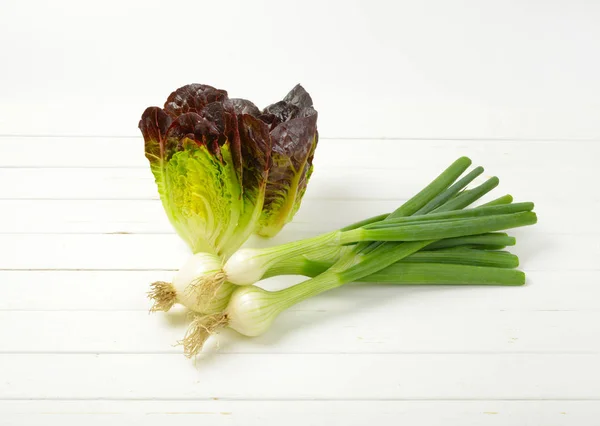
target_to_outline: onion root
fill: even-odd
[[[169,311],[172,307],[176,301],[177,296],[176,291],[172,283],[162,281],[158,281],[151,284],[151,290],[147,294],[150,299],[154,301],[153,305],[150,309],[151,312],[162,311]]]
[[[195,356],[201,351],[204,344],[212,335],[216,334],[219,329],[227,326],[229,322],[226,313],[217,313],[219,314],[205,315],[196,315],[188,328],[184,337],[179,343],[183,346],[185,357],[190,358]]]

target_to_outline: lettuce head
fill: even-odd
[[[207,85],[192,84],[180,88],[170,95],[162,108],[150,107],[145,110],[139,123],[145,144],[145,153],[156,182],[163,207],[175,230],[194,252],[210,252],[226,258],[236,251],[253,232],[266,236],[273,236],[292,218],[299,206],[312,170],[312,161],[318,138],[316,128],[317,113],[312,107],[312,99],[299,84],[281,101],[271,105],[261,111],[252,102],[242,99],[229,99],[227,92]]]

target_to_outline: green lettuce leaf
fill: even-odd
[[[263,211],[259,220],[259,226],[257,233],[262,236],[271,237],[277,234],[285,224],[292,220],[300,205],[313,169],[313,158],[318,141],[317,122],[317,112],[313,109],[311,96],[298,84],[283,100],[267,107],[262,112],[261,119],[270,125],[270,134],[272,142],[271,165],[268,178]]]
[[[237,117],[240,141],[242,164],[242,200],[241,213],[235,233],[229,245],[224,251],[226,256],[233,254],[248,238],[256,229],[263,209],[272,152],[268,126],[259,119],[250,115],[244,114]]]

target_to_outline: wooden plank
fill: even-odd
[[[137,234],[156,233],[174,233],[159,200],[0,200],[0,234],[22,234],[133,233]],[[299,235],[333,230],[368,217],[392,211],[406,200],[324,200],[306,200],[292,222],[286,225],[285,229]],[[586,207],[577,211],[577,220],[566,220],[568,216],[573,214],[572,205],[555,200],[538,200],[536,209],[540,216],[540,222],[535,228],[554,233],[600,233],[600,222],[597,218],[600,207],[600,200],[585,202]]]
[[[178,269],[189,255],[188,247],[174,234],[156,234],[152,235],[136,234],[127,235],[117,234],[27,235],[5,235],[1,235],[2,241],[0,248],[0,269],[123,269],[128,270],[151,269]],[[511,232],[520,242],[511,250],[520,257],[523,267],[527,270],[597,270],[596,261],[600,253],[600,241],[595,234],[556,234],[542,233],[534,227],[526,229],[518,229]],[[276,237],[268,240],[252,238],[247,242],[248,246],[257,247],[273,245],[310,236],[304,232],[300,235],[289,230],[285,230]]]
[[[316,353],[338,354],[355,353],[563,353],[600,353],[600,311],[586,312],[553,311],[537,312],[495,312],[467,308],[461,312],[452,307],[452,302],[439,300],[419,310],[403,308],[411,303],[399,291],[394,301],[365,301],[367,307],[343,310],[338,305],[331,309],[315,309],[309,302],[281,315],[267,333],[256,338],[247,339],[228,329],[211,340],[205,351],[216,353],[283,353],[287,354]],[[173,345],[182,339],[189,322],[188,312],[179,309],[169,314],[151,314],[141,311],[69,311],[0,311],[0,323],[10,325],[0,328],[1,353],[92,353],[183,354],[182,347]],[[354,299],[355,306],[361,302]]]
[[[333,139],[321,138],[315,160],[316,167],[376,168],[380,169],[407,170],[414,174],[419,170],[430,170],[434,173],[460,155],[470,156],[474,161],[486,167],[493,173],[499,173],[500,167],[533,170],[545,170],[552,165],[560,166],[560,173],[578,168],[594,167],[599,145],[592,141],[536,141],[504,140],[494,141],[472,140],[431,140]],[[112,137],[21,137],[0,135],[0,167],[19,168],[135,168],[148,169],[148,163],[143,153],[143,142],[141,136],[117,138]],[[90,146],[102,147],[90,155]]]
[[[175,232],[169,222],[159,200],[98,200],[94,201],[84,200],[0,200],[0,233],[4,234],[43,233],[59,234],[70,233],[164,233],[171,234]],[[300,210],[292,222],[286,225],[286,229],[291,229],[298,233],[311,233],[335,229],[371,216],[391,211],[405,200],[369,202],[355,201],[335,201],[323,200],[318,203],[306,203]],[[589,220],[590,227],[596,222]]]
[[[172,421],[182,426],[195,426],[200,422],[208,422],[212,425],[250,425],[283,424],[291,426],[334,424],[343,418],[346,426],[361,426],[371,423],[382,425],[400,424],[438,426],[527,426],[535,425],[556,426],[589,425],[591,420],[600,417],[600,403],[596,401],[369,401],[241,401],[220,400],[200,401],[154,401],[0,401],[0,415],[9,425],[21,425],[59,423],[64,426],[104,426],[108,423],[115,424],[143,424],[147,426],[161,426]]]
[[[39,199],[43,200],[66,199],[101,200],[149,200],[158,199],[158,195],[152,175],[148,170],[140,169],[104,168],[98,169],[14,169],[0,169],[0,181],[12,183],[0,187],[0,199]],[[454,159],[450,159],[442,166],[425,172],[421,171],[411,174],[409,170],[384,170],[363,168],[359,169],[329,167],[316,169],[304,199],[321,200],[396,200],[409,198],[419,191],[444,169]],[[584,168],[566,172],[567,176],[529,170],[516,170],[509,166],[496,170],[501,180],[501,184],[492,194],[498,196],[511,192],[518,200],[530,199],[541,202],[547,200],[566,202],[576,197],[584,197],[588,200],[599,201],[597,194],[585,192],[585,183],[593,181],[595,172],[594,168]],[[477,180],[474,185],[482,182],[483,178]],[[492,176],[488,173],[485,178]]]
[[[0,398],[5,399],[209,399],[213,398],[275,400],[298,399],[316,400],[375,399],[531,399],[600,399],[600,369],[596,368],[600,360],[600,354],[401,354],[277,354],[210,354],[194,363],[178,354],[143,355],[45,354],[1,354],[0,359]]]
[[[375,285],[349,284],[340,290],[325,293],[291,309],[296,310],[331,311],[345,313],[357,310],[374,310],[381,304],[387,309],[386,301],[398,302],[400,311],[418,314],[422,312],[456,312],[541,311],[599,311],[596,294],[600,280],[600,271],[562,271],[542,270],[527,272],[528,284],[517,288],[491,287],[419,286],[398,288],[390,285]],[[150,304],[145,296],[150,282],[172,279],[173,272],[169,271],[0,271],[3,295],[0,301],[0,311],[113,311],[148,311]],[[262,281],[260,285],[270,289],[276,289],[300,281],[301,277],[278,277]]]

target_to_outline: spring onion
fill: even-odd
[[[233,254],[220,268],[215,267],[220,261],[218,257],[207,253],[197,253],[181,269],[198,271],[197,275],[177,274],[172,283],[162,282],[153,283],[149,296],[155,301],[152,310],[169,310],[177,301],[194,311],[208,313],[220,311],[232,289],[231,284],[248,285],[259,281],[271,267],[298,256],[310,254],[318,258],[328,258],[343,245],[378,241],[415,241],[427,239],[437,240],[486,233],[523,225],[535,221],[535,215],[529,211],[534,207],[532,203],[499,204],[466,210],[453,211],[467,206],[497,185],[497,178],[492,178],[466,193],[457,193],[484,171],[480,166],[452,185],[470,164],[470,160],[464,157],[455,162],[426,188],[392,214],[377,216],[329,233],[299,241],[263,249],[242,249]],[[415,216],[403,217],[406,212]]]
[[[513,200],[506,197],[481,207],[464,211],[457,211],[469,205],[497,186],[499,180],[494,177],[478,187],[460,192],[451,184],[470,166],[470,160],[461,158],[418,194],[385,218],[354,229],[338,231],[334,245],[353,244],[322,271],[314,270],[306,275],[313,277],[301,283],[278,291],[268,291],[253,285],[242,285],[235,288],[226,307],[222,312],[199,315],[192,323],[183,341],[185,353],[189,356],[196,354],[208,337],[222,327],[227,326],[247,336],[254,336],[264,333],[279,314],[297,303],[350,282],[374,279],[403,283],[402,271],[413,271],[407,277],[421,283],[439,283],[474,282],[518,285],[524,283],[524,276],[520,271],[488,266],[476,266],[477,260],[473,259],[470,264],[460,264],[460,259],[467,259],[474,253],[463,247],[455,250],[440,251],[440,246],[436,250],[422,251],[433,244],[443,245],[444,241],[471,237],[470,246],[477,245],[472,241],[477,238],[489,245],[489,240],[503,240],[498,245],[508,245],[514,241],[504,234],[492,234],[496,231],[534,224],[537,220],[532,203],[507,204]],[[262,277],[270,269],[259,262],[250,266],[259,268],[260,274],[251,275],[252,280]],[[436,276],[425,275],[419,280],[415,274],[422,273],[428,268],[441,274]],[[506,257],[507,268],[516,267],[516,260]],[[284,273],[286,259],[280,259],[279,273]],[[491,254],[497,263],[504,254]],[[246,257],[243,262],[255,261],[252,257]],[[479,253],[482,260],[488,253]],[[231,278],[227,270],[227,280]]]

